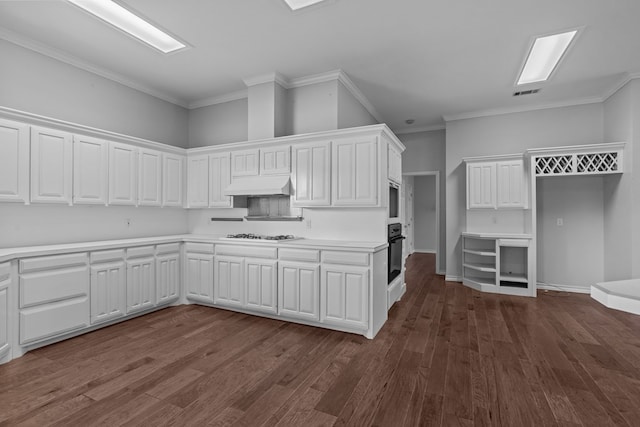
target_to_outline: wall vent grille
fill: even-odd
[[[513,96],[522,96],[527,95],[536,94],[541,91],[539,90],[541,89],[531,89],[529,90],[517,91],[513,93]]]

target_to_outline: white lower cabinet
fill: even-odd
[[[90,322],[89,284],[90,283],[88,257],[86,253],[80,253],[29,258],[20,260],[19,265],[20,272],[19,287],[19,325],[20,335],[19,340],[21,344],[29,344],[45,340],[69,332],[88,327]]]
[[[320,268],[319,264],[284,261],[279,261],[278,288],[278,302],[279,314],[285,316],[317,321],[319,320],[319,288]]]
[[[323,264],[321,271],[321,299],[320,306],[321,322],[353,328],[368,329],[369,297],[369,269],[365,267]]]
[[[158,245],[156,249],[156,304],[165,304],[174,301],[179,298],[180,270],[180,262],[179,243]]]
[[[264,260],[248,258],[244,260],[245,268],[245,287],[246,307],[253,310],[276,314],[277,312],[277,274],[278,272],[276,260]]]
[[[11,347],[10,343],[9,308],[9,291],[11,283],[10,267],[10,263],[0,264],[0,362],[9,359]]]
[[[215,261],[214,299],[215,304],[238,307],[244,306],[244,258],[232,256],[216,256]]]
[[[91,301],[91,324],[97,324],[121,317],[126,314],[126,268],[124,258],[124,249],[95,252],[91,254],[91,275],[90,279]]]
[[[127,314],[141,311],[155,307],[155,269],[154,246],[132,248],[127,250],[127,259],[126,263],[127,267]]]
[[[214,264],[213,245],[201,243],[186,243],[185,268],[185,290],[186,298],[190,300],[210,303],[213,302],[214,274]]]

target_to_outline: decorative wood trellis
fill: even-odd
[[[529,150],[528,153],[532,156],[535,173],[536,176],[592,175],[599,174],[623,173],[623,157],[624,143],[612,143],[610,144],[595,144],[587,146],[569,147],[535,150]]]

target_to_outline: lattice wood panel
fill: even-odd
[[[602,153],[582,154],[578,154],[576,159],[577,163],[577,173],[597,173],[616,172],[618,169],[618,152],[613,152],[611,153]]]
[[[622,171],[621,156],[619,151],[611,151],[609,152],[577,153],[552,155],[535,157],[535,172],[537,176],[578,175],[616,173]]]
[[[558,155],[556,156],[548,156],[536,158],[536,175],[561,175],[573,173],[572,155]]]

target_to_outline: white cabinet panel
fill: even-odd
[[[287,316],[311,320],[319,321],[319,286],[320,268],[318,264],[313,264],[279,261],[278,288],[278,306],[279,314]]]
[[[363,329],[368,329],[369,298],[368,294],[369,284],[369,269],[361,267],[333,266],[323,265],[321,283],[321,321],[349,327]]]
[[[73,146],[71,134],[61,131],[36,127],[31,127],[31,202],[56,203],[72,203]]]
[[[162,194],[162,160],[161,153],[155,150],[143,149],[139,149],[138,157],[139,161],[138,170],[138,204],[141,206],[160,206]]]
[[[165,153],[162,156],[163,161],[162,180],[163,185],[162,186],[162,205],[166,206],[183,207],[185,176],[185,157],[180,155]]]
[[[186,278],[185,289],[186,297],[191,300],[207,302],[213,302],[214,272],[214,255],[205,253],[191,253],[187,252],[185,266]]]
[[[84,328],[89,326],[89,302],[88,297],[82,297],[49,304],[40,305],[26,309],[20,311],[19,321],[20,325],[20,344],[26,344],[47,339],[65,333]]]
[[[244,296],[244,258],[239,257],[221,256],[216,256],[215,263],[214,300],[216,304],[240,307],[244,306],[245,299]]]
[[[397,149],[390,145],[388,148],[388,179],[400,185],[402,182],[402,166],[401,153]]]
[[[126,260],[127,268],[127,314],[140,311],[154,307],[155,303],[155,261],[153,257],[138,258],[130,259]]]
[[[187,207],[193,208],[202,207],[208,207],[209,203],[209,159],[207,155],[188,157],[187,201]]]
[[[209,207],[232,207],[232,197],[224,195],[224,190],[231,182],[230,161],[230,153],[226,152],[227,153],[214,153],[209,156],[209,179]]]
[[[260,150],[260,175],[288,175],[291,171],[290,157],[291,149],[289,145],[285,146],[262,148]]]
[[[78,135],[74,135],[73,140],[74,154],[73,161],[74,169],[73,182],[73,200],[74,204],[97,204],[106,205],[108,202],[108,143],[103,140]]]
[[[9,263],[0,264],[0,362],[8,356],[11,346],[10,338],[9,313],[9,289],[11,284],[10,267]]]
[[[250,150],[235,151],[231,153],[231,173],[233,177],[246,176],[256,176],[259,172],[259,149],[252,149]]]
[[[111,142],[109,148],[109,204],[118,205],[136,205],[137,201],[137,148],[129,145]]]
[[[497,208],[525,208],[526,204],[525,175],[522,160],[514,160],[512,161],[505,161],[497,162]]]
[[[332,206],[378,206],[378,170],[377,155],[378,147],[377,138],[371,139],[350,139],[334,141],[332,152]]]
[[[477,163],[471,163],[467,164],[467,209],[482,208],[496,208],[496,162],[479,162]]]
[[[4,201],[13,202],[29,202],[29,174],[30,168],[29,155],[30,151],[29,146],[29,126],[21,123],[0,119],[0,202]]]
[[[156,264],[157,268],[156,281],[156,288],[157,304],[164,304],[176,300],[179,296],[180,260],[180,253],[169,253],[156,256]]]
[[[126,270],[124,260],[113,262],[95,264],[91,266],[91,324],[95,324],[111,320],[126,315]]]
[[[329,206],[331,203],[330,191],[331,169],[331,155],[330,153],[331,141],[327,141],[318,143],[295,145],[292,148],[292,181],[294,192],[292,202],[292,206],[300,207],[315,206]]]
[[[245,283],[246,307],[253,310],[277,314],[277,261],[273,260],[262,260],[247,258],[245,260]]]

